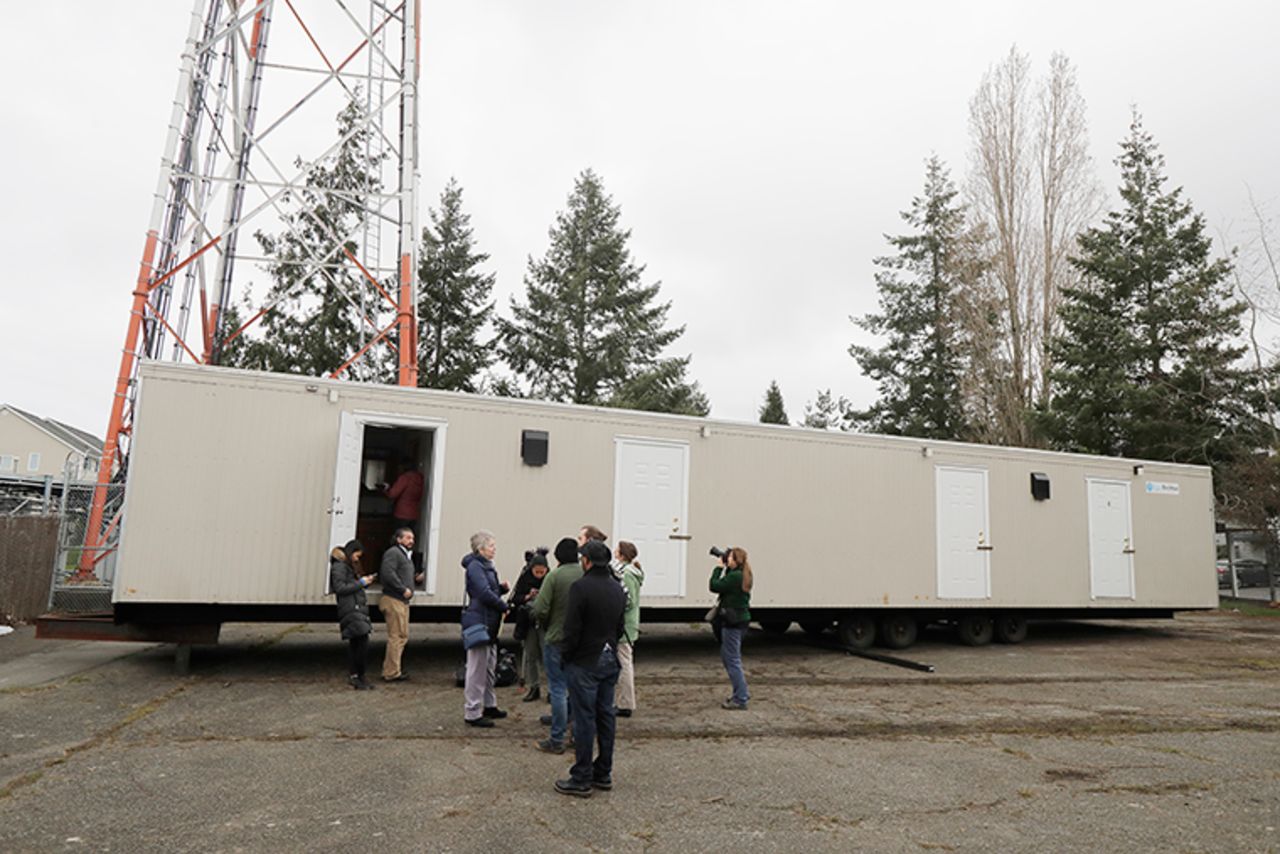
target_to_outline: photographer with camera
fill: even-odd
[[[525,552],[525,565],[511,593],[507,621],[514,624],[513,639],[522,643],[521,680],[527,691],[522,702],[532,702],[540,698],[540,664],[542,656],[542,631],[532,614],[532,604],[548,572],[547,556],[548,550],[545,546]]]
[[[746,551],[738,546],[723,550],[712,546],[710,554],[720,558],[720,564],[713,569],[709,584],[710,591],[719,595],[713,624],[718,623],[721,649],[721,658],[732,685],[733,695],[722,703],[722,708],[732,710],[746,710],[750,697],[741,660],[741,645],[750,621],[750,595],[753,585],[753,576]]]

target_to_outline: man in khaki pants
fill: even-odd
[[[379,606],[386,624],[388,638],[382,673],[383,680],[387,682],[405,681],[409,676],[401,670],[401,656],[408,639],[409,619],[409,601],[412,597],[415,578],[412,556],[414,533],[410,528],[399,528],[395,533],[395,544],[385,552],[381,563],[379,576],[382,588],[382,595]]]

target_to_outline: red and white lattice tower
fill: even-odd
[[[350,234],[329,233],[332,248],[324,256],[295,261],[310,266],[307,275],[329,276],[343,268],[373,285],[349,296],[355,305],[376,292],[378,305],[359,304],[365,345],[331,374],[338,377],[375,345],[386,342],[396,350],[398,384],[417,385],[416,307],[418,146],[419,0],[194,0],[150,221],[147,229],[101,463],[78,574],[91,579],[118,522],[118,510],[108,506],[107,491],[127,467],[140,361],[151,358],[216,365],[225,346],[247,332],[287,294],[277,293],[267,302],[268,258],[255,251],[254,231],[280,232],[301,215],[300,196],[309,170],[323,163],[356,133],[362,133],[370,160],[381,165],[375,188],[360,196],[363,212]],[[361,118],[344,139],[335,130],[335,116],[354,101]],[[233,330],[224,321],[227,308],[247,302],[253,307],[241,327]]]

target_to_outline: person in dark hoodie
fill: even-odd
[[[542,658],[542,632],[532,615],[532,604],[549,570],[545,553],[532,553],[511,593],[507,621],[514,623],[513,639],[522,643],[521,664],[521,682],[527,690],[522,702],[532,702],[540,699],[540,666]]]
[[[341,548],[334,548],[331,553],[330,570],[330,588],[337,601],[337,615],[342,638],[349,642],[349,683],[355,690],[370,690],[374,687],[365,680],[367,647],[372,628],[365,590],[378,577],[373,574],[360,575],[359,570],[363,547],[359,540],[353,539]]]
[[[624,628],[626,593],[611,573],[609,547],[597,540],[589,540],[579,549],[585,574],[570,587],[561,648],[571,698],[576,760],[567,779],[556,780],[554,786],[558,793],[588,798],[595,789],[608,790],[612,788],[612,766],[616,727],[615,690],[620,668],[616,649]],[[599,750],[593,761],[593,752],[598,743]]]
[[[498,708],[494,689],[497,658],[497,640],[503,614],[509,609],[503,598],[509,587],[500,581],[493,561],[496,551],[496,539],[491,532],[483,530],[472,535],[470,542],[471,552],[461,560],[466,573],[466,588],[467,604],[462,613],[461,624],[464,631],[472,626],[483,625],[487,628],[489,640],[467,650],[464,689],[464,720],[468,725],[478,727],[494,727],[493,720],[507,717],[507,713]]]

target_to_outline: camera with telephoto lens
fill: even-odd
[[[719,558],[721,562],[725,562],[731,547],[719,548],[721,547],[713,546],[709,549],[709,555]]]

